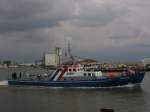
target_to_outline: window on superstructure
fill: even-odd
[[[91,76],[91,73],[88,73],[88,76]]]
[[[82,74],[85,76],[86,76],[86,73]]]
[[[92,73],[92,76],[95,76],[95,73]]]
[[[90,69],[85,70],[89,72],[92,70]]]

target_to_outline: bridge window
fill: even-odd
[[[70,72],[68,73],[66,74],[68,75],[74,75],[74,73]]]
[[[86,73],[82,74],[85,76],[86,76]]]
[[[88,73],[88,76],[91,76],[91,73]]]
[[[92,73],[92,76],[95,76],[95,73]]]

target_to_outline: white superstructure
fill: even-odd
[[[101,71],[99,70],[95,70],[97,71],[92,70],[92,69],[89,71],[86,70],[85,66],[83,66],[79,64],[77,65],[67,65],[63,66],[57,70],[56,71],[53,75],[53,79],[51,79],[56,81],[57,80],[85,80],[98,79],[102,77],[103,75]]]

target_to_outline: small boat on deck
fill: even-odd
[[[60,67],[59,67],[54,71],[50,74],[45,75],[29,76],[28,74],[28,78],[26,77],[22,78],[21,75],[18,77],[17,78],[16,74],[12,74],[12,78],[8,80],[8,84],[11,85],[15,85],[34,86],[39,86],[58,87],[113,87],[122,86],[130,84],[137,84],[141,83],[145,75],[145,73],[143,69],[136,68],[132,69],[131,68],[126,71],[119,73],[116,75],[112,74],[114,73],[103,74],[97,67],[93,67],[93,65],[89,66],[77,64],[72,64],[74,65],[63,65]]]

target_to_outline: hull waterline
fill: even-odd
[[[122,86],[130,84],[134,84],[141,83],[144,77],[145,73],[143,73],[145,72],[141,73],[131,76],[122,76],[113,78],[105,77],[100,79],[90,80],[60,80],[56,81],[48,80],[47,81],[43,80],[8,80],[8,84],[10,85],[14,85],[31,86],[40,86],[57,87],[109,87]]]

